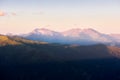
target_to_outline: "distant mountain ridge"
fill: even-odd
[[[48,29],[42,28],[40,29],[38,28],[29,33],[28,34],[20,35],[21,36],[28,39],[33,40],[39,41],[43,41],[51,43],[55,43],[70,44],[78,44],[85,45],[96,44],[100,43],[112,45],[117,45],[115,44],[120,43],[120,36],[119,38],[120,34],[119,36],[114,34],[110,35],[112,34],[104,34],[97,31],[91,28],[85,29],[81,29],[77,28],[68,30],[69,31],[59,32],[53,31]]]

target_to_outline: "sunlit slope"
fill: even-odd
[[[11,40],[8,36],[0,35],[0,46],[11,45],[17,45],[21,43],[14,41],[16,40]]]
[[[112,46],[108,46],[108,49],[109,53],[110,53],[114,56],[118,58],[120,58],[120,48],[118,47]]]
[[[12,36],[10,36],[0,35],[0,46],[14,45],[18,45],[31,44],[48,44],[45,42],[41,42],[29,40],[19,37],[15,36],[10,37]]]

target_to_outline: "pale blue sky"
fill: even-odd
[[[28,32],[35,28],[43,28],[43,27],[54,30],[59,31],[64,31],[71,28],[93,28],[101,32],[108,33],[120,33],[120,0],[0,0],[0,15],[1,13],[0,20],[0,32],[3,33],[10,33],[8,32],[15,33],[19,33]],[[4,13],[5,15],[3,16],[2,14]]]

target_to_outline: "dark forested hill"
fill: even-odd
[[[65,61],[74,60],[89,59],[110,58],[114,57],[114,53],[115,55],[115,56],[120,53],[120,49],[119,48],[109,47],[101,44],[86,46],[69,45],[52,44],[50,44],[43,42],[39,42],[35,41],[27,40],[23,38],[16,37],[0,36],[0,46],[1,44],[0,51],[0,55],[3,57],[7,57],[5,61],[10,61],[14,59],[16,61],[20,61],[18,62],[23,61],[24,63],[27,62],[34,62],[38,61],[36,62],[43,61]]]
[[[113,74],[117,74],[116,70],[117,72],[118,70],[118,74],[120,69],[118,67],[120,66],[119,64],[120,48],[111,46],[107,46],[100,44],[86,46],[68,45],[54,44],[50,44],[45,42],[41,42],[29,40],[22,38],[13,36],[13,37],[6,36],[2,35],[0,35],[0,71],[1,79],[8,80],[9,78],[13,80],[59,80],[104,80],[109,79],[110,80],[118,79],[118,76],[120,75],[113,75],[113,78],[109,78],[107,77]],[[115,72],[114,71],[110,71],[114,68]],[[98,73],[98,75],[95,74]]]

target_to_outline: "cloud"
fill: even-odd
[[[5,12],[1,11],[0,12],[0,16],[5,16],[7,14]]]
[[[34,15],[44,15],[45,13],[41,11],[40,12],[32,13]]]
[[[17,14],[14,12],[11,13],[12,16],[16,16]]]
[[[0,16],[15,16],[18,15],[14,12],[8,12],[0,11]]]

